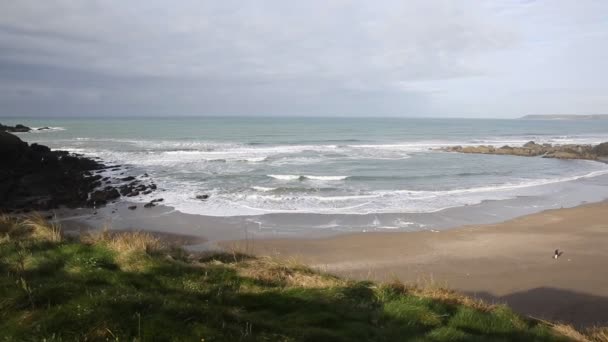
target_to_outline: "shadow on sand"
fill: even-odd
[[[608,298],[562,289],[547,287],[540,287],[531,290],[513,293],[503,296],[496,296],[486,292],[468,292],[467,295],[482,299],[490,303],[506,303],[515,311],[536,318],[558,322],[567,323],[579,328],[583,328],[595,326],[606,326],[608,323]]]

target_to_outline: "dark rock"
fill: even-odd
[[[31,131],[31,128],[28,127],[21,124],[17,124],[16,126],[7,126],[0,124],[0,131],[5,132],[18,132],[16,133],[23,132],[27,132]]]
[[[87,202],[89,193],[95,188],[100,186],[99,177],[91,176],[91,171],[105,167],[98,162],[87,158],[71,155],[65,151],[53,151],[47,147],[39,144],[28,145],[16,136],[6,132],[0,132],[0,211],[10,211],[20,207],[32,210],[43,210],[55,208],[60,205],[71,207],[84,206]]]
[[[107,189],[95,191],[96,192],[91,193],[89,200],[89,203],[93,204],[106,203],[109,201],[120,197],[120,193],[114,188],[110,188],[112,189]]]
[[[128,176],[128,177],[121,178],[122,181],[131,181],[135,179],[136,178],[132,176]]]
[[[159,199],[155,199],[150,202],[152,203],[162,202],[165,200],[162,198],[157,198]]]
[[[147,195],[153,192],[153,190],[149,189],[145,191],[143,191],[144,196],[145,195]]]
[[[198,195],[197,194],[196,199],[203,200],[207,200],[210,196],[207,194],[203,194],[205,195]]]
[[[156,190],[157,188],[156,184],[152,183],[153,184],[150,184],[149,188],[153,190]]]
[[[124,196],[132,192],[132,187],[131,187],[128,185],[122,185],[118,188],[121,195]]]
[[[50,153],[51,149],[49,147],[42,145],[36,144],[38,143],[32,143],[30,147],[32,151],[36,152],[37,153],[41,153],[45,154]]]
[[[94,181],[96,181],[102,179],[102,176],[98,174],[95,175],[90,178],[90,179]]]
[[[608,142],[605,142],[595,146],[592,150],[594,154],[595,154],[599,157],[608,157]]]
[[[128,207],[129,210],[133,210],[137,209],[137,205],[132,205]]]
[[[141,193],[138,191],[133,191],[125,196],[130,197],[138,196]]]
[[[26,153],[27,150],[29,149],[27,143],[21,141],[21,139],[16,136],[9,133],[4,132],[0,132],[0,157],[5,166],[8,167],[10,163],[12,163],[20,156]]]
[[[150,203],[146,203],[144,206],[144,208],[151,208],[155,206],[156,204],[153,202],[148,202]]]
[[[39,128],[36,130],[40,131],[45,130],[50,130],[51,128],[46,126],[44,127]]]

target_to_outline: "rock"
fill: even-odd
[[[143,191],[144,196],[145,195],[147,195],[153,192],[153,190],[149,189],[145,191]]]
[[[111,200],[115,199],[120,197],[120,194],[117,189],[113,188],[108,189],[100,190],[91,193],[89,200],[89,203],[94,205],[97,204],[104,204]]]
[[[119,190],[119,191],[122,196],[126,196],[128,194],[132,192],[132,188],[128,185],[122,185],[118,188]]]
[[[152,203],[162,202],[165,200],[162,198],[157,198],[159,199],[155,199],[150,202]]]
[[[572,159],[597,160],[608,160],[608,147],[608,143],[603,143],[596,146],[571,144],[565,145],[538,144],[531,141],[520,147],[513,147],[505,145],[499,148],[494,148],[491,146],[468,146],[466,147],[456,146],[441,148],[439,150],[450,152],[468,153],[489,154],[524,156],[532,157],[533,156],[541,156],[545,158]]]
[[[150,203],[146,203],[144,206],[144,208],[151,208],[155,206],[156,204],[153,202],[148,202]]]
[[[34,152],[39,153],[45,154],[51,152],[51,149],[49,147],[42,145],[36,144],[38,143],[32,143],[30,147]]]
[[[154,190],[158,189],[157,188],[156,184],[152,183],[149,187],[150,189]]]
[[[51,128],[46,126],[44,127],[39,128],[36,130],[40,131],[45,130],[50,130]]]
[[[31,128],[28,127],[21,124],[17,124],[16,126],[7,126],[0,124],[0,131],[5,132],[10,132],[14,133],[16,132],[18,133],[23,132],[27,132],[31,131]]]
[[[121,178],[122,181],[130,181],[135,180],[135,177],[131,176],[129,176],[127,177]]]
[[[29,145],[16,136],[6,132],[0,132],[0,211],[10,211],[20,208],[26,208],[30,210],[42,210],[53,209],[60,205],[71,207],[83,206],[87,204],[90,192],[101,185],[98,177],[91,177],[91,171],[102,169],[103,165],[91,159],[72,155],[65,151],[53,151],[46,146],[38,144]]]
[[[16,136],[9,133],[4,132],[0,132],[0,157],[3,163],[7,166],[14,161],[28,149],[28,145]]]
[[[594,147],[593,146],[592,152],[599,157],[608,157],[608,142],[604,142],[604,143],[599,144]]]
[[[128,206],[129,211],[130,210],[134,210],[137,209],[137,205],[130,205],[132,206]]]
[[[205,195],[198,195],[197,194],[196,199],[203,200],[207,200],[210,196],[207,194],[203,194]]]
[[[140,194],[139,191],[133,191],[126,195],[127,197],[131,197],[138,196]]]
[[[541,146],[537,144],[533,141],[529,141],[529,142],[523,145],[523,147],[530,148],[535,148]]]

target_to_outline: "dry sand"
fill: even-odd
[[[294,258],[319,269],[357,279],[390,280],[396,278],[406,282],[434,282],[483,298],[491,302],[506,302],[517,311],[539,318],[568,322],[579,326],[608,325],[608,203],[604,202],[567,209],[551,210],[522,217],[499,224],[472,226],[438,232],[359,233],[320,239],[277,239],[223,242],[224,246],[259,255],[272,255],[281,258]],[[563,250],[563,254],[558,260],[553,259],[554,249]]]

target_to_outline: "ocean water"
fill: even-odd
[[[288,118],[107,118],[83,119],[39,118],[35,119],[5,118],[0,121],[5,124],[21,123],[35,127],[52,126],[53,130],[19,134],[22,139],[102,159],[106,162],[130,166],[134,174],[147,172],[162,190],[152,195],[129,199],[143,202],[159,196],[165,198],[165,204],[185,213],[222,217],[243,217],[263,228],[279,229],[291,225],[300,229],[419,229],[442,225],[442,212],[453,212],[454,208],[477,208],[484,203],[492,203],[497,213],[513,207],[525,213],[608,198],[608,164],[590,161],[447,153],[433,150],[438,147],[453,145],[522,145],[531,140],[541,143],[596,143],[608,141],[608,121],[491,120],[471,119]],[[207,201],[196,200],[196,195],[209,194]],[[475,222],[475,211],[471,212],[468,216]]]

